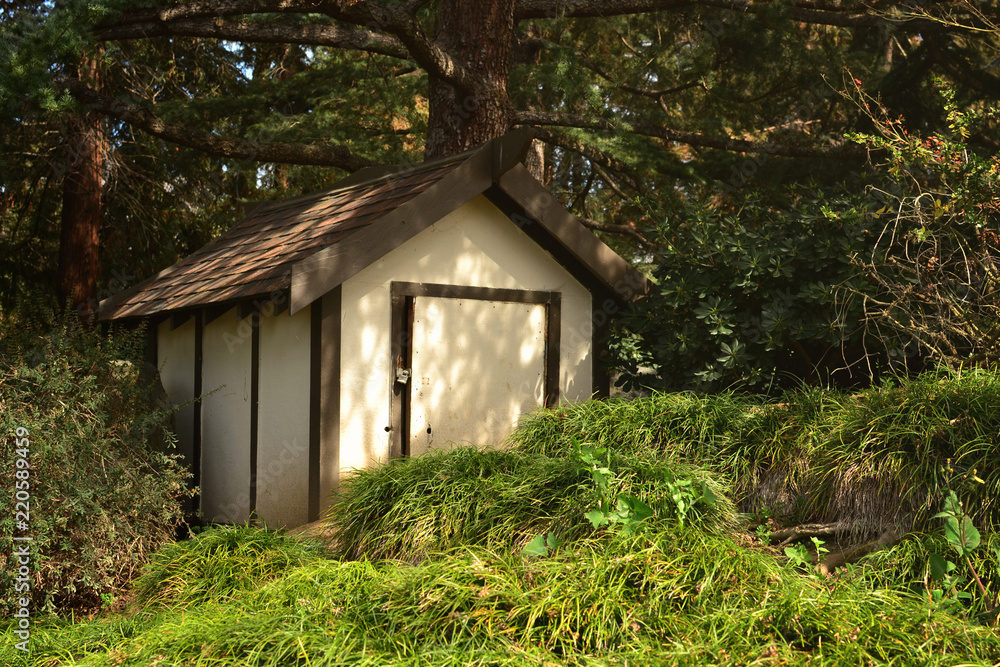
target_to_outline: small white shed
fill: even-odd
[[[645,279],[571,215],[521,165],[532,137],[528,131],[516,131],[459,156],[417,165],[364,169],[326,191],[259,207],[222,236],[176,264],[100,305],[100,321],[149,321],[153,354],[170,401],[184,406],[175,417],[180,448],[191,463],[202,515],[209,521],[240,523],[254,517],[273,527],[293,527],[319,518],[344,471],[457,443],[500,444],[519,417],[535,407],[607,394],[608,383],[597,342],[611,315],[647,290]]]

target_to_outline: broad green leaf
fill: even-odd
[[[534,537],[528,544],[526,544],[522,551],[523,555],[532,556],[543,557],[548,555],[549,551],[548,547],[546,545],[546,537],[540,534]]]
[[[599,528],[609,522],[609,520],[606,513],[598,508],[586,513],[585,516],[591,523],[595,529]]]
[[[960,520],[953,517],[947,518],[945,522],[945,535],[950,544],[963,556],[967,555],[979,546],[981,539],[978,531],[969,517],[963,515]]]
[[[649,506],[633,495],[624,494],[619,497],[618,501],[619,507],[626,510],[628,519],[636,522],[644,520],[652,516],[654,512]]]
[[[654,515],[653,509],[640,500],[636,499],[632,506],[633,520],[638,521],[642,521]]]
[[[928,563],[931,571],[931,575],[934,580],[941,580],[945,578],[950,571],[954,569],[954,564],[949,562],[940,555],[935,553],[931,553],[928,559]]]
[[[702,499],[709,507],[714,507],[717,502],[717,498],[713,491],[709,487],[706,482],[702,481],[701,485]]]
[[[964,515],[961,522],[962,528],[962,536],[964,540],[962,547],[962,556],[967,555],[977,548],[981,542],[981,537],[979,531],[974,525],[970,517]]]

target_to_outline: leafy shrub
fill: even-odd
[[[176,455],[165,453],[174,441],[168,429],[169,413],[156,407],[148,378],[142,379],[138,362],[142,349],[142,331],[105,337],[94,331],[82,330],[71,315],[40,336],[31,332],[6,332],[0,357],[0,477],[9,504],[0,519],[3,548],[0,559],[0,607],[9,608],[24,592],[14,593],[15,570],[8,562],[13,536],[31,537],[31,591],[34,608],[49,610],[94,606],[117,595],[154,550],[173,537],[182,516],[181,499],[187,495],[185,469]],[[28,529],[16,523],[14,487],[18,456],[15,434],[28,433],[29,511]]]
[[[826,381],[831,373],[864,356],[860,324],[862,313],[859,299],[845,300],[836,287],[844,283],[864,292],[866,283],[849,259],[870,244],[864,217],[853,201],[794,196],[780,215],[748,195],[736,213],[696,213],[665,231],[669,243],[654,271],[655,285],[647,298],[633,305],[618,319],[609,339],[615,363],[623,372],[620,382],[628,389],[641,385],[664,391],[693,389],[710,392],[739,383],[756,391],[792,386],[804,379]]]
[[[627,309],[610,334],[609,343],[627,389],[640,385],[662,390],[694,389],[709,392],[737,384],[758,392],[802,382],[863,385],[887,368],[914,373],[936,362],[954,368],[995,365],[1000,359],[1000,160],[987,138],[1000,113],[989,105],[961,109],[952,90],[939,81],[941,114],[949,122],[947,131],[920,133],[864,92],[859,81],[842,94],[854,101],[873,129],[871,133],[847,135],[879,160],[863,177],[866,193],[788,191],[784,208],[763,204],[754,193],[740,193],[728,202],[729,210],[696,210],[665,227],[666,247],[654,272],[655,286],[648,298]]]
[[[938,81],[942,106],[949,123],[948,132],[925,134],[907,131],[903,118],[893,118],[880,102],[865,95],[857,84],[847,96],[852,97],[874,126],[874,133],[850,135],[852,139],[883,158],[881,183],[870,188],[871,198],[883,204],[873,214],[871,228],[880,232],[875,243],[852,259],[875,288],[864,293],[865,323],[883,339],[911,342],[936,361],[957,369],[971,365],[995,366],[1000,359],[1000,303],[997,298],[997,287],[1000,282],[1000,159],[993,148],[978,141],[982,130],[996,124],[998,110],[991,107],[960,110],[953,91]]]

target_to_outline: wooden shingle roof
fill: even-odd
[[[406,203],[460,164],[454,161],[435,168],[425,169],[394,179],[333,189],[274,204],[260,206],[241,222],[210,243],[133,289],[101,304],[100,319],[143,317],[160,312],[215,305],[289,289],[292,265],[318,251],[341,241],[360,228],[370,224],[387,211]]]
[[[281,292],[290,293],[292,313],[299,310],[409,238],[479,194],[491,193],[530,215],[541,229],[533,236],[544,245],[552,240],[592,274],[625,301],[645,290],[645,280],[562,208],[536,202],[545,191],[520,164],[532,139],[529,131],[519,130],[452,158],[410,166],[363,169],[329,190],[259,207],[226,233],[179,262],[118,295],[101,302],[99,320],[131,319],[236,303]],[[620,289],[623,277],[628,279],[629,290]]]

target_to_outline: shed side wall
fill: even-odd
[[[169,318],[157,326],[157,366],[160,372],[160,377],[170,403],[174,405],[185,405],[176,411],[173,416],[178,452],[183,455],[188,465],[192,465],[194,434],[194,407],[191,402],[194,397],[195,377],[195,321],[192,317],[182,325],[172,330]]]
[[[308,492],[310,376],[310,338],[311,318],[310,307],[290,316],[286,310],[281,315],[261,316],[260,333],[257,478],[256,512],[269,528],[293,527],[308,522]]]
[[[206,520],[230,523],[239,523],[248,520],[250,509],[251,341],[253,328],[249,317],[239,321],[234,307],[203,327],[203,390],[206,395],[202,402],[202,483],[201,508]]]

